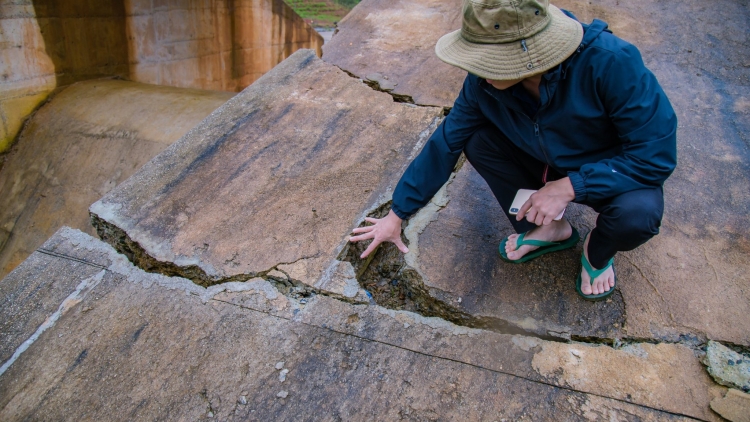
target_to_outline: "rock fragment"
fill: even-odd
[[[702,362],[706,365],[709,373],[717,383],[732,388],[737,388],[746,392],[750,392],[750,358],[734,351],[719,343],[714,341],[709,341],[706,354]]]
[[[750,422],[750,394],[744,393],[735,389],[729,389],[725,397],[713,399],[710,404],[711,408],[723,417],[733,422]]]

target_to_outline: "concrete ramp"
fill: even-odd
[[[94,234],[87,211],[91,204],[131,175],[150,159],[180,137],[233,95],[229,93],[155,86],[123,81],[102,79],[75,84],[59,92],[33,116],[24,129],[15,148],[9,155],[0,171],[0,279],[14,268],[59,228],[65,224]]]

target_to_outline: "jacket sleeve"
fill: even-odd
[[[420,153],[410,164],[398,183],[393,195],[392,211],[402,219],[407,219],[428,203],[435,194],[449,178],[464,148],[465,144],[474,132],[487,121],[479,108],[475,91],[479,89],[476,76],[468,75],[460,93],[448,115],[431,136]]]
[[[676,140],[677,118],[667,97],[653,74],[646,68],[638,51],[634,46],[628,45],[618,52],[603,71],[601,79],[597,83],[597,90],[622,143],[621,153],[612,158],[584,165],[576,172],[568,173],[576,195],[575,202],[596,201],[610,198],[632,190],[661,186],[676,166]]]

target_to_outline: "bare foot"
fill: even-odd
[[[572,228],[565,218],[545,226],[539,226],[528,233],[523,239],[530,240],[552,241],[554,242],[566,240],[572,235]],[[539,248],[537,246],[527,245],[517,246],[517,240],[520,235],[514,234],[508,237],[505,247],[505,251],[509,260],[518,260],[528,253]]]
[[[586,295],[598,295],[606,292],[615,286],[615,275],[612,265],[608,269],[594,279],[593,285],[591,284],[589,274],[582,268],[581,278],[582,276],[581,291]],[[586,237],[583,250],[588,261],[588,252],[587,254],[590,232]],[[597,269],[592,266],[592,268]]]

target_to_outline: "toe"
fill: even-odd
[[[518,234],[514,234],[510,236],[509,236],[505,246],[506,250],[506,254],[507,253],[514,251],[516,247],[516,239],[518,238]]]
[[[582,293],[586,295],[588,295],[592,294],[592,286],[589,279],[587,275],[582,270],[581,278],[582,276],[581,289]]]

